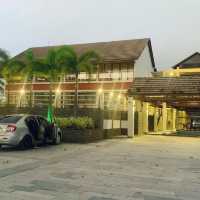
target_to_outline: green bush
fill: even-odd
[[[59,127],[60,126],[61,128],[65,128],[80,129],[89,129],[94,128],[94,120],[93,122],[92,118],[86,117],[81,117],[73,118],[75,117],[71,117],[69,118],[56,118],[56,121]]]

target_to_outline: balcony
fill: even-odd
[[[79,81],[84,82],[92,81],[96,82],[103,81],[132,81],[133,79],[133,70],[124,70],[120,71],[112,71],[108,72],[96,73],[90,74],[90,75],[84,72],[81,72],[78,77],[79,79]],[[74,82],[75,80],[75,75],[66,75],[64,81],[67,82]]]

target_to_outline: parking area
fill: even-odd
[[[199,200],[200,190],[200,139],[191,137],[159,136],[146,136],[133,139],[120,139],[108,140],[97,143],[80,145],[78,144],[63,144],[56,146],[48,146],[25,151],[13,150],[0,150],[0,199],[7,200],[34,200],[38,199],[47,200],[135,200]]]

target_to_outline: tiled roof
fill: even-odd
[[[146,78],[135,78],[129,92],[130,95],[142,96],[149,95],[149,96],[170,95],[182,96],[186,95],[190,96],[193,95],[197,96],[196,95],[200,96],[200,76],[187,76],[183,77],[162,77],[154,78],[156,77]]]
[[[194,68],[198,67],[199,69],[200,65],[200,53],[198,52],[197,52],[193,54],[183,60],[171,68],[178,68],[176,67],[183,68]]]
[[[119,41],[103,42],[94,43],[80,44],[75,44],[69,45],[74,48],[78,55],[79,55],[89,50],[93,50],[97,52],[100,56],[103,61],[106,62],[129,61],[133,62],[138,59],[146,46],[149,46],[153,66],[154,66],[154,62],[150,39],[136,39],[132,40],[123,40]],[[55,46],[39,47],[30,48],[34,51],[33,52],[36,57],[44,57],[47,53],[49,49],[62,47],[62,45],[59,46]],[[18,59],[22,59],[24,56],[26,51],[25,51],[15,57]]]

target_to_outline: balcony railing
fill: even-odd
[[[124,81],[133,80],[133,71],[131,70],[129,71],[113,72],[115,71],[110,72],[96,73],[90,74],[90,75],[86,73],[82,72],[80,73],[78,77],[80,81]],[[66,75],[65,77],[65,81],[68,82],[73,82],[75,79],[75,75]]]

